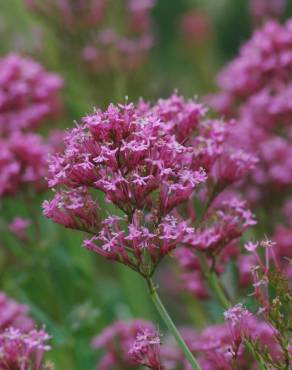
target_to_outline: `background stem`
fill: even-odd
[[[200,253],[199,257],[203,272],[207,280],[212,291],[224,309],[226,309],[230,308],[232,304],[231,303],[226,294],[215,272],[210,269],[206,256]]]
[[[151,297],[161,317],[165,323],[171,333],[174,337],[177,343],[183,352],[188,361],[192,366],[193,370],[201,370],[201,368],[182,337],[168,313],[166,309],[160,299],[156,289],[153,283],[152,279],[146,279],[149,287]]]

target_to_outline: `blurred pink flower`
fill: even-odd
[[[194,9],[186,12],[183,16],[181,20],[181,29],[184,39],[190,46],[201,45],[207,43],[210,39],[213,32],[212,27],[211,20],[207,13],[203,12],[199,10]]]
[[[9,226],[9,230],[13,233],[20,239],[25,241],[28,237],[27,232],[27,228],[30,226],[31,222],[29,219],[19,218],[21,217],[15,217],[12,221]]]
[[[59,93],[63,84],[62,78],[56,74],[47,72],[41,65],[31,59],[14,54],[10,54],[0,59],[0,135],[6,135],[14,132],[20,130],[34,129],[40,126],[48,117],[54,117],[61,107],[61,101]]]
[[[35,324],[33,319],[28,316],[29,308],[25,305],[17,302],[10,298],[4,293],[0,291],[0,332],[2,332],[9,327],[13,327],[18,329],[22,332],[27,332],[33,328]]]
[[[249,10],[251,15],[256,22],[261,22],[268,19],[269,18],[277,18],[281,16],[284,12],[287,5],[287,1],[285,0],[249,0]]]

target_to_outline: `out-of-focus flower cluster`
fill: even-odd
[[[106,328],[96,337],[92,340],[92,346],[94,349],[103,350],[104,354],[97,365],[97,369],[102,370],[109,370],[113,368],[131,370],[137,368],[137,365],[142,365],[153,370],[163,370],[160,348],[160,338],[152,323],[140,320],[135,320],[130,322],[122,321],[118,321]]]
[[[196,357],[203,370],[228,370],[232,368],[245,369],[252,364],[256,366],[255,360],[248,347],[248,343],[257,343],[258,348],[268,350],[274,361],[283,360],[283,354],[277,340],[277,330],[244,308],[242,304],[238,304],[225,312],[225,323],[221,324],[211,325],[200,331],[185,327],[181,329],[182,334],[190,349]],[[192,368],[185,361],[183,355],[170,338],[160,336],[151,323],[138,320],[129,322],[119,321],[105,328],[92,342],[93,348],[102,351],[103,355],[96,366],[100,370],[107,370],[114,367],[118,370],[130,370],[135,369],[137,365],[143,365],[147,368],[154,370],[188,370]]]
[[[47,71],[38,63],[29,58],[24,57],[14,54],[10,54],[0,59],[0,136],[6,136],[20,130],[33,130],[37,128],[50,118],[55,118],[61,107],[61,101],[59,95],[60,90],[63,84],[62,78],[58,75]]]
[[[50,337],[44,330],[38,330],[34,329],[35,323],[28,315],[28,307],[13,300],[7,297],[5,293],[0,292],[0,369],[7,370],[13,369],[18,370],[52,370],[52,367],[49,363],[45,363],[44,356],[45,352],[51,348],[47,343]]]
[[[209,267],[219,275],[225,272],[225,268],[228,261],[233,258],[241,258],[239,241],[245,231],[256,224],[255,216],[246,207],[246,203],[236,198],[227,201],[223,200],[217,206],[211,207],[198,227],[184,238],[184,247],[177,250],[176,255],[178,262],[182,269],[182,279],[183,285],[186,289],[199,298],[203,299],[208,298],[208,290],[206,284],[206,277],[203,270],[198,256],[196,252],[204,253],[207,258]]]
[[[291,160],[292,136],[290,124],[291,109],[290,105],[292,61],[292,24],[290,20],[282,26],[275,21],[269,21],[260,29],[255,32],[251,39],[242,46],[239,56],[226,67],[218,76],[218,81],[221,91],[217,96],[210,98],[214,106],[226,115],[235,115],[238,119],[238,123],[231,136],[231,140],[236,146],[240,145],[246,150],[259,156],[260,164],[252,174],[252,180],[247,187],[247,194],[252,200],[270,201],[276,197],[278,206],[292,184],[291,169],[292,164]]]
[[[188,47],[202,46],[209,41],[213,33],[212,25],[208,15],[203,12],[196,9],[193,9],[186,12],[183,16],[181,20],[181,30],[183,39],[186,43]]]
[[[17,302],[11,299],[4,293],[0,291],[0,331],[2,332],[11,326],[20,330],[23,332],[26,332],[32,329],[34,325],[34,321],[28,316],[28,311],[29,311],[28,307]]]
[[[44,185],[43,181],[47,173],[47,154],[57,149],[60,141],[55,133],[47,140],[33,131],[44,123],[47,119],[55,117],[61,106],[59,93],[63,83],[61,78],[57,75],[46,71],[40,64],[28,58],[12,54],[0,59],[0,78],[1,82],[0,97],[0,197],[14,194],[31,186],[37,190],[41,189]]]
[[[87,62],[94,71],[104,70],[108,68],[114,69],[118,68],[123,69],[134,69],[140,66],[153,45],[153,38],[151,12],[156,0],[124,0],[120,1],[98,0],[80,0],[76,1],[70,0],[61,1],[57,0],[52,1],[26,0],[28,8],[39,15],[54,23],[61,35],[65,34],[67,43],[72,41],[72,48],[79,46],[77,52],[82,59]]]
[[[249,0],[249,10],[251,15],[253,19],[256,24],[259,24],[271,18],[279,18],[284,12],[287,5],[287,1],[285,0]]]
[[[11,327],[0,334],[0,348],[1,352],[0,365],[1,369],[6,370],[12,369],[21,370],[48,370],[52,369],[52,365],[44,363],[43,359],[44,353],[50,349],[50,346],[46,343],[51,337],[43,330],[31,330],[30,332],[24,333],[12,327]]]

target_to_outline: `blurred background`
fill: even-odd
[[[278,5],[267,12],[261,10],[260,1],[236,0],[140,0],[135,1],[113,0],[85,1],[71,0],[10,0],[0,2],[0,56],[13,53],[31,57],[49,71],[59,74],[64,80],[64,87],[60,93],[62,102],[57,118],[50,119],[37,130],[45,137],[54,128],[62,129],[71,127],[95,107],[105,108],[111,102],[137,101],[141,97],[150,100],[168,96],[175,88],[182,94],[189,97],[206,95],[215,90],[215,78],[218,70],[238,53],[239,46],[250,36],[254,28],[273,12],[273,16],[284,20],[292,14],[292,1],[287,4],[277,1]],[[1,200],[0,247],[0,261],[1,289],[15,299],[28,305],[34,318],[39,322],[45,324],[48,332],[53,336],[53,348],[50,357],[58,369],[94,369],[98,354],[94,353],[90,347],[91,338],[115,319],[138,317],[160,321],[147,297],[147,292],[139,276],[120,266],[113,265],[102,258],[81,248],[82,240],[81,233],[64,229],[41,216],[41,203],[49,194],[35,192],[24,197],[20,193]],[[176,297],[181,304],[170,306],[174,317],[179,317],[198,326],[204,326],[205,315],[198,313],[195,303],[185,313],[183,302],[190,299],[187,295],[183,297]],[[30,237],[24,242],[11,233],[4,232],[15,215],[33,220],[28,232]],[[214,302],[205,306],[215,320],[221,312]],[[160,270],[160,285],[169,278],[167,268]],[[171,302],[175,293],[167,290],[165,285],[165,301]]]

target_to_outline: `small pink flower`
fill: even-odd
[[[255,252],[257,249],[259,245],[259,243],[258,242],[254,243],[252,242],[248,242],[244,244],[244,248],[248,251],[251,252]]]

